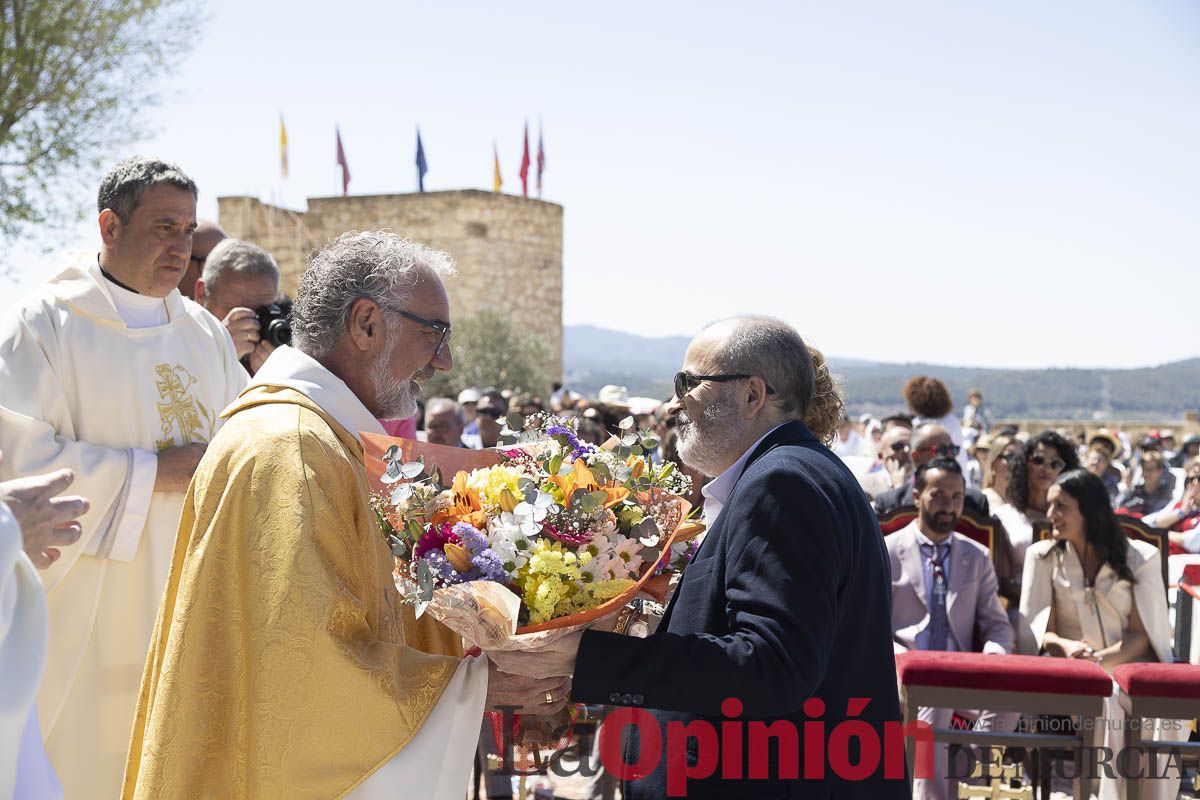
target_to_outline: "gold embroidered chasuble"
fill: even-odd
[[[47,751],[68,798],[113,797],[119,793],[141,676],[172,554],[184,492],[153,493],[156,450],[209,440],[220,425],[219,412],[245,387],[248,377],[238,362],[230,337],[217,319],[175,291],[161,300],[164,323],[133,329],[122,318],[112,287],[100,274],[95,252],[84,255],[0,317],[0,480],[70,467],[77,479],[69,491],[88,497],[92,507],[81,520],[84,535],[41,577],[46,587],[49,625],[48,651],[37,703]]]
[[[223,414],[229,419],[208,450],[186,497],[173,563],[145,671],[125,779],[125,798],[329,798],[345,796],[413,739],[460,664],[460,640],[428,616],[417,622],[393,585],[393,560],[369,503],[369,490],[359,440],[306,396],[288,387],[252,386]]]

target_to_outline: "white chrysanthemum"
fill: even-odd
[[[497,554],[508,574],[513,575],[526,564],[533,547],[532,540],[519,519],[510,513],[504,513],[489,520],[488,529],[489,546]]]
[[[644,560],[640,554],[642,546],[637,539],[618,535],[614,547],[614,558],[624,565],[625,574],[615,574],[615,578],[624,578],[636,576]],[[622,567],[618,565],[614,568],[618,570]]]
[[[593,557],[585,551],[580,551],[580,583],[585,585],[597,583],[609,579],[609,571],[608,564],[612,559],[605,557]],[[587,554],[587,561],[583,561],[585,554]]]

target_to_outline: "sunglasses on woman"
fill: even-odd
[[[1044,456],[1039,454],[1031,456],[1029,461],[1036,466],[1043,466],[1048,464],[1052,470],[1057,472],[1062,470],[1065,466],[1065,462],[1059,458],[1056,457],[1048,459]]]

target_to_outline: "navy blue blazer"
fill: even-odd
[[[884,722],[900,722],[892,633],[889,561],[874,513],[853,474],[798,420],[778,427],[756,448],[691,565],[687,567],[657,633],[645,639],[591,630],[583,633],[571,695],[576,702],[646,708],[662,732],[663,751],[653,772],[624,786],[626,800],[667,798],[667,723],[709,720],[717,731],[733,718],[722,715],[722,701],[735,696],[742,704],[740,735],[744,738],[750,721],[791,721],[799,735],[799,779],[781,779],[778,746],[769,747],[767,778],[749,779],[749,742],[742,741],[742,778],[723,776],[719,765],[711,778],[688,781],[688,798],[910,798],[907,777],[884,779],[883,759],[866,780],[844,780],[833,773],[826,748],[823,777],[806,776],[804,750],[820,745],[846,717],[853,697],[870,700],[854,718],[867,722],[883,744]],[[641,754],[643,736],[631,727],[624,760],[634,764]],[[697,738],[686,741],[686,761],[697,769],[703,756]],[[804,721],[824,721],[824,737],[805,737]],[[809,716],[803,708],[811,697],[824,701],[824,712]],[[850,737],[849,766],[859,764],[857,738]]]

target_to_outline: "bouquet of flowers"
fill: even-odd
[[[648,455],[659,443],[649,430],[636,430],[632,417],[622,420],[618,434],[601,448],[579,440],[575,421],[540,413],[526,418],[515,414],[507,418],[498,450],[474,451],[364,434],[365,456],[375,489],[374,501],[381,527],[397,560],[396,583],[406,600],[462,636],[467,645],[486,650],[537,649],[564,635],[616,614],[641,591],[660,600],[671,573],[682,569],[694,554],[703,525],[690,519],[690,479],[672,463],[655,464]]]
[[[599,448],[578,439],[573,420],[538,414],[525,418],[512,414],[502,434],[500,450],[474,452],[397,439],[386,447],[375,471],[380,489],[373,497],[382,528],[398,561],[397,584],[419,613],[430,612],[477,647],[495,649],[494,635],[477,641],[477,621],[459,621],[462,602],[494,611],[498,604],[510,624],[505,639],[539,632],[572,630],[618,610],[653,578],[686,565],[703,525],[688,519],[691,508],[682,496],[690,490],[690,479],[669,462],[656,466],[645,453],[658,445],[650,431],[634,431],[632,417],[622,421],[620,435]],[[458,469],[447,483],[445,463],[465,461],[474,467]]]

